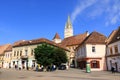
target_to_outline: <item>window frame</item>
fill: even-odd
[[[92,53],[95,53],[96,51],[96,47],[94,46],[92,46]]]

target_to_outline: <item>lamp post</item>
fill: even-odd
[[[29,70],[28,65],[28,59],[27,57],[26,64],[26,69]]]

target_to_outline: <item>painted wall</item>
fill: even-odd
[[[87,53],[86,57],[105,57],[106,51],[106,45],[101,45],[99,44],[95,45],[87,44],[86,47],[86,53]],[[95,52],[92,52],[92,46],[95,46]]]
[[[96,44],[96,45],[92,45],[92,44],[86,44],[86,45],[83,45],[79,47],[78,50],[76,51],[76,60],[81,58],[91,58],[91,59],[88,60],[88,62],[91,62],[93,60],[99,61],[100,64],[100,68],[96,68],[94,69],[94,68],[92,68],[92,72],[93,70],[106,70],[106,62],[105,63],[106,45],[102,45],[102,44]],[[92,46],[94,46],[95,47],[95,52],[92,52]],[[96,59],[92,59],[92,58],[96,58]],[[99,59],[100,57],[101,59]],[[98,59],[97,59],[98,58]]]
[[[5,52],[4,57],[3,61],[4,60],[3,68],[7,68],[11,67],[11,63],[12,55],[12,51],[7,51],[9,52]]]
[[[111,67],[114,67],[116,70],[116,67],[119,73],[120,71],[120,56],[116,56],[112,57],[107,57],[107,64],[108,70],[111,70]],[[112,55],[119,54],[120,54],[120,41],[118,41],[114,43],[108,45],[107,50],[107,56],[111,55],[111,54],[110,51],[111,46],[112,48],[113,53],[112,51],[113,54]],[[117,45],[118,47],[118,53],[115,53],[114,46]],[[117,66],[115,64],[116,62]]]

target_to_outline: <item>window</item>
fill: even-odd
[[[31,50],[31,56],[33,56],[34,52],[34,50]]]
[[[25,50],[25,56],[29,55],[28,54],[28,50]]]
[[[92,61],[91,62],[91,68],[100,68],[99,63],[99,61],[94,60]]]
[[[8,54],[8,59],[9,57],[9,52]]]
[[[92,46],[92,52],[95,52],[95,46]]]
[[[20,51],[20,56],[22,56],[22,51]]]
[[[118,46],[116,45],[114,46],[115,54],[119,53],[118,52]]]
[[[110,54],[112,55],[113,54],[112,47],[110,47]]]
[[[7,54],[5,54],[6,59],[7,58]]]
[[[19,51],[17,51],[17,57],[19,55]]]
[[[16,51],[14,51],[14,56],[16,56]]]

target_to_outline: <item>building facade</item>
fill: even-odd
[[[107,52],[106,56],[107,64],[107,69],[110,70],[111,70],[112,67],[114,67],[117,72],[120,72],[120,26],[118,29],[113,31],[110,35],[107,41]]]
[[[11,64],[12,54],[12,45],[8,45],[10,46],[4,51],[4,55],[3,60],[4,61],[3,64],[3,68],[11,68]]]
[[[4,44],[6,45],[1,45],[0,48],[0,68],[3,68],[4,64],[5,60],[4,62],[4,57],[6,49],[11,45],[9,44]]]
[[[47,43],[56,47],[63,48],[61,49],[68,50],[66,48],[62,47],[62,46],[55,43],[51,41],[44,38],[39,38],[41,39],[36,39],[27,41],[17,42],[17,45],[16,42],[13,46],[12,52],[13,54],[12,55],[11,66],[12,68],[27,69],[27,68],[31,69],[35,67],[36,67],[37,64],[35,59],[34,56],[34,49],[38,47],[37,46],[41,44],[42,43]]]
[[[76,49],[76,56],[75,54],[76,60],[76,67],[83,69],[87,68],[86,67],[86,63],[89,63],[92,71],[97,70],[97,71],[102,70],[106,70],[105,56],[106,52],[106,46],[105,42],[106,38],[105,36],[97,32],[93,32],[87,37],[86,38]]]

